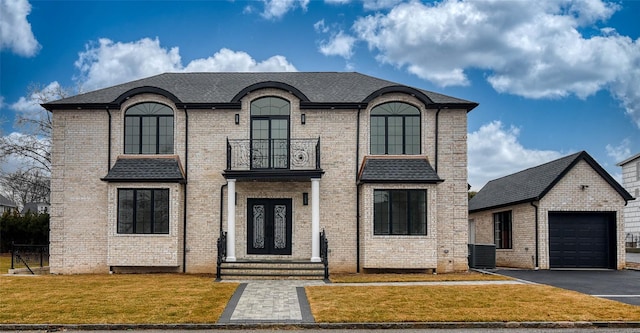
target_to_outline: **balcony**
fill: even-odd
[[[227,178],[251,180],[302,180],[321,177],[323,173],[320,162],[320,138],[313,139],[253,139],[227,140],[227,167],[223,175]]]

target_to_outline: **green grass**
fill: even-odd
[[[138,274],[134,275],[82,275],[62,276],[0,277],[0,324],[70,324],[111,323],[133,324],[146,323],[215,323],[238,285],[234,283],[213,283],[213,276],[170,274]]]

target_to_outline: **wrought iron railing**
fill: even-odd
[[[216,279],[219,280],[221,279],[221,266],[224,261],[226,257],[227,237],[227,232],[222,232],[221,236],[218,238],[217,243],[217,262],[216,275]]]
[[[227,139],[227,170],[254,170],[277,169],[302,170],[320,170],[320,138],[313,139]]]
[[[41,268],[49,265],[49,245],[36,245],[16,244],[12,244],[11,253],[11,269],[26,268],[31,274],[35,274],[33,268],[39,267]]]
[[[320,234],[320,254],[321,260],[324,266],[324,279],[328,281],[329,279],[328,257],[328,239],[327,241],[325,230],[323,229]]]

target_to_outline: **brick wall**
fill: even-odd
[[[584,161],[580,161],[577,165],[572,168],[540,201],[535,203],[539,208],[539,269],[549,269],[548,216],[550,212],[616,212],[617,268],[623,270],[625,262],[623,209],[625,202],[611,186]],[[468,217],[476,223],[476,243],[494,244],[493,225],[493,214],[497,212],[512,210],[513,236],[513,249],[496,249],[496,261],[498,266],[526,268],[535,268],[535,208],[529,203],[473,213]],[[589,185],[583,190],[581,185]]]
[[[422,152],[435,167],[436,156],[435,128],[436,110],[428,110],[414,97],[402,94],[387,94],[373,100],[366,109],[360,111],[359,157],[356,161],[357,140],[356,135],[358,110],[300,110],[298,100],[290,93],[275,89],[263,89],[243,96],[241,110],[207,109],[179,110],[165,97],[148,94],[136,95],[127,100],[119,110],[111,110],[111,165],[123,154],[124,132],[124,110],[141,101],[156,101],[174,108],[174,152],[186,170],[188,181],[186,188],[180,184],[108,183],[99,180],[107,174],[108,136],[109,119],[105,110],[84,110],[54,111],[53,153],[51,259],[52,273],[72,273],[107,272],[110,266],[145,266],[144,272],[156,267],[169,267],[181,272],[183,251],[182,242],[186,236],[186,271],[192,273],[214,273],[216,264],[216,241],[219,236],[220,220],[225,231],[227,227],[225,178],[221,175],[226,166],[226,139],[250,139],[250,101],[263,96],[279,96],[291,101],[290,138],[321,138],[321,165],[325,173],[320,180],[320,229],[325,229],[329,242],[331,271],[352,271],[357,270],[356,245],[357,212],[356,207],[356,172],[369,150],[369,110],[376,105],[389,101],[405,101],[420,107],[422,114]],[[372,236],[372,186],[362,191],[361,232],[362,265],[391,268],[402,266],[437,268],[439,272],[467,270],[467,227],[466,110],[444,110],[439,114],[438,155],[438,173],[445,181],[436,185],[410,185],[409,188],[428,188],[429,235],[420,239],[413,237],[376,238]],[[293,206],[293,258],[308,259],[311,255],[311,205],[302,205],[302,192],[311,193],[311,182],[238,182],[236,186],[238,197],[236,209],[236,257],[241,258],[251,257],[246,254],[246,204],[248,198],[291,198]],[[115,230],[117,218],[117,190],[121,187],[158,187],[171,189],[170,235],[118,235]],[[186,232],[183,227],[183,197],[186,196]],[[396,249],[386,255],[380,250],[385,246]],[[306,115],[306,124],[300,124],[301,113]],[[235,125],[235,114],[239,114],[240,123]],[[188,121],[188,139],[184,139]],[[398,262],[398,256],[406,256]]]

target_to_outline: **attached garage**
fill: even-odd
[[[475,227],[475,241],[479,244],[496,244],[496,266],[531,269],[625,269],[624,226],[624,207],[634,198],[589,155],[583,151],[490,181],[469,201],[469,218]]]
[[[616,212],[549,212],[549,252],[550,268],[616,268]]]

